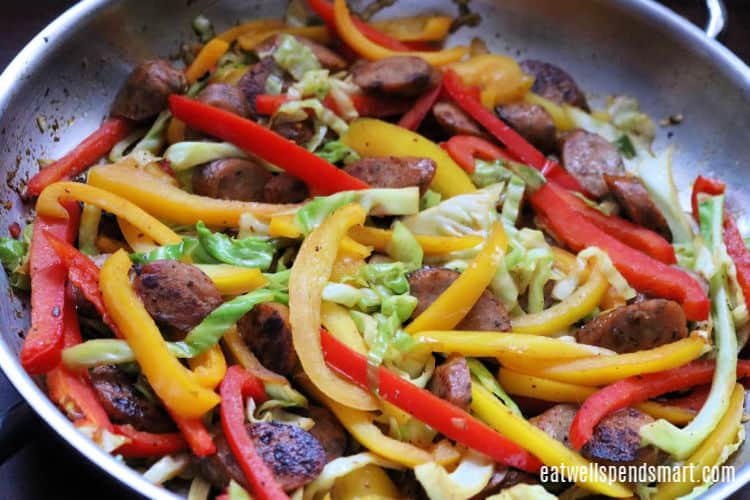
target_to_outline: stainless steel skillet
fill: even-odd
[[[736,194],[732,205],[740,211],[750,207],[744,184],[750,171],[750,69],[729,52],[693,26],[650,0],[472,0],[471,9],[481,14],[482,22],[476,29],[462,28],[451,41],[466,42],[473,36],[481,36],[494,51],[552,61],[568,70],[593,99],[615,93],[627,93],[639,98],[644,109],[657,118],[679,113],[686,117],[681,126],[660,130],[656,148],[676,144],[677,182],[684,188],[697,173],[714,173],[728,182]],[[83,0],[45,29],[24,49],[0,77],[0,173],[5,182],[0,183],[0,198],[6,206],[0,210],[0,227],[29,218],[31,206],[25,205],[18,195],[30,173],[37,171],[36,159],[58,157],[98,125],[131,65],[145,58],[176,53],[181,41],[191,38],[190,22],[199,12],[208,15],[220,29],[241,20],[281,15],[286,2],[250,0],[111,0]],[[0,298],[0,366],[31,407],[68,442],[106,472],[149,498],[172,498],[171,494],[142,480],[138,474],[105,454],[79,433],[50,402],[34,380],[25,374],[17,360],[21,334],[27,326],[28,311],[22,302],[7,291]],[[381,13],[383,17],[436,11],[455,14],[457,8],[448,0],[416,1],[402,0]],[[724,497],[750,480],[750,447],[746,444],[732,463],[738,466],[736,482],[713,487],[708,494],[711,498]],[[8,290],[6,276],[0,272],[0,289]],[[750,230],[750,220],[741,217],[741,228]],[[43,132],[38,125],[39,116],[48,124]],[[708,28],[716,32],[720,15]],[[710,0],[719,15],[719,0]]]

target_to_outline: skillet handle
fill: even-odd
[[[706,4],[708,11],[709,18],[704,31],[708,37],[715,39],[724,29],[726,25],[728,17],[726,6],[723,0],[706,0]]]
[[[3,411],[0,415],[0,464],[12,456],[33,438],[33,429],[37,428],[41,425],[36,414],[25,401],[20,401]]]

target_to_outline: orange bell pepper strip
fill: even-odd
[[[331,42],[331,38],[330,33],[325,26],[312,26],[290,27],[283,27],[270,29],[266,31],[250,32],[245,33],[238,37],[237,42],[240,47],[246,51],[252,51],[263,42],[273,36],[280,34],[287,34],[295,36],[301,36],[315,41],[322,44],[327,45]]]
[[[211,389],[217,387],[223,378],[227,370],[226,360],[219,344],[216,344],[207,350],[194,358],[188,358],[188,364],[194,375],[195,380],[202,386]]]
[[[273,29],[283,28],[285,24],[281,19],[259,19],[240,24],[228,29],[215,37],[231,44],[233,42],[241,35],[245,33],[265,31]]]
[[[442,41],[448,34],[454,18],[447,16],[415,16],[411,17],[398,18],[381,21],[376,21],[368,24],[383,33],[403,42],[435,42]]]
[[[289,282],[289,304],[293,343],[303,369],[314,385],[328,397],[346,406],[361,410],[369,411],[379,408],[377,402],[370,394],[336,375],[325,363],[320,345],[320,336],[322,292],[330,277],[341,240],[351,227],[363,223],[365,218],[365,211],[360,205],[350,204],[341,208],[328,217],[304,239],[293,265]]]
[[[235,325],[224,334],[221,340],[228,352],[237,364],[256,377],[266,383],[270,383],[282,385],[288,385],[289,383],[285,377],[265,368],[244,342]]]
[[[185,74],[187,81],[192,84],[198,80],[204,75],[212,70],[216,65],[221,57],[228,51],[230,44],[224,40],[217,37],[206,43],[197,55],[191,65],[186,69]]]
[[[178,361],[169,351],[161,334],[130,284],[128,273],[132,265],[127,253],[121,250],[108,258],[102,268],[100,276],[100,286],[104,303],[117,326],[133,351],[136,359],[143,373],[155,392],[169,409],[176,414],[188,418],[200,417],[219,403],[218,395],[200,385],[193,374]]]

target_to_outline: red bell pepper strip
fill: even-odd
[[[48,231],[44,231],[44,235],[68,271],[68,278],[72,284],[79,288],[89,302],[91,302],[100,314],[104,323],[115,333],[118,338],[122,338],[118,328],[107,312],[103,302],[99,285],[99,269],[91,259],[67,242],[57,237]]]
[[[708,384],[695,387],[688,395],[678,398],[674,398],[664,399],[663,402],[668,405],[678,407],[695,411],[699,411],[704,405],[710,391],[712,385]]]
[[[734,219],[725,209],[723,223],[723,238],[728,254],[735,265],[737,280],[743,292],[746,304],[750,307],[750,254]],[[698,220],[698,195],[702,193],[713,195],[723,194],[725,190],[725,184],[717,180],[699,176],[694,183],[691,200],[694,219]]]
[[[419,128],[422,122],[437,100],[442,91],[442,78],[433,88],[421,96],[415,103],[413,107],[402,116],[398,123],[399,126],[413,131]]]
[[[627,245],[640,251],[666,264],[673,264],[677,262],[674,247],[660,235],[648,229],[616,216],[609,216],[589,206],[581,199],[569,192],[554,185],[549,186],[576,211],[592,224]]]
[[[269,116],[274,114],[280,106],[290,99],[284,94],[278,95],[260,94],[255,97],[255,109],[258,114]]]
[[[20,355],[22,365],[29,374],[39,374],[48,372],[59,365],[63,344],[66,268],[43,234],[48,232],[66,241],[72,242],[77,234],[80,210],[77,204],[69,202],[65,205],[69,215],[68,219],[58,219],[37,215],[33,229],[29,259],[29,264],[31,283],[31,326],[24,340]]]
[[[161,457],[167,455],[176,453],[187,448],[187,445],[180,433],[170,433],[158,434],[147,432],[138,431],[130,425],[115,425],[114,429],[117,434],[127,437],[130,441],[117,448],[115,452],[127,458],[140,458]]]
[[[542,217],[547,228],[560,240],[573,250],[577,252],[589,246],[596,246],[607,252],[614,265],[632,286],[640,291],[654,296],[672,299],[680,302],[688,319],[698,321],[708,319],[710,303],[705,291],[693,277],[678,268],[669,266],[647,255],[639,250],[629,247],[590,222],[578,212],[571,208],[565,200],[558,195],[549,182],[529,197],[537,214]]]
[[[95,131],[91,134],[70,152],[55,162],[39,171],[29,182],[27,188],[28,196],[38,196],[46,186],[53,183],[64,179],[68,179],[82,172],[111,150],[116,144],[130,133],[133,123],[123,118],[113,117],[108,119]]]
[[[407,51],[416,50],[411,46],[406,44],[380,31],[366,23],[354,17],[353,21],[358,30],[366,37],[377,44],[389,49],[397,51]],[[335,32],[334,13],[333,5],[329,2],[325,0],[308,0],[309,6],[325,23],[331,31]]]
[[[680,367],[660,372],[629,377],[602,388],[587,398],[576,413],[570,428],[570,441],[574,449],[579,449],[591,438],[594,428],[604,417],[613,412],[670,392],[681,390],[697,385],[710,383],[713,377],[715,361],[711,360],[698,360]],[[737,365],[737,378],[743,378],[750,375],[750,361],[739,361]]]
[[[231,143],[251,154],[256,155],[304,181],[314,191],[320,194],[327,195],[342,191],[365,189],[369,187],[366,183],[348,174],[334,165],[257,123],[234,114],[180,95],[171,95],[169,101],[171,111],[175,117],[181,120],[191,127]]]
[[[256,402],[261,402],[266,399],[265,390],[260,380],[253,376],[236,364],[228,368],[224,378],[220,385],[221,405],[221,421],[223,430],[230,448],[246,477],[251,487],[253,496],[262,500],[267,499],[287,499],[288,497],[275,479],[270,469],[259,455],[245,425],[244,398],[251,396]]]
[[[211,435],[208,431],[202,419],[200,418],[185,418],[170,411],[170,416],[174,421],[188,445],[194,454],[199,457],[204,457],[216,453],[216,448]]]
[[[498,159],[503,159],[511,161],[516,161],[507,151],[479,137],[466,135],[457,135],[452,137],[447,141],[441,144],[442,148],[446,150],[456,163],[469,173],[473,173],[475,169],[475,157],[490,161]]]
[[[477,96],[477,91],[466,86],[455,71],[449,69],[444,72],[443,82],[446,93],[467,113],[482,125],[495,137],[505,145],[510,152],[522,162],[531,166],[542,172],[548,180],[568,189],[586,194],[585,190],[576,178],[563,169],[557,162],[548,158],[493,113],[482,105]]]
[[[541,463],[538,459],[463,410],[414,385],[382,367],[378,367],[376,371],[378,396],[418,419],[453,440],[478,451],[503,464],[534,473],[539,470]],[[333,369],[363,388],[368,389],[370,377],[368,373],[370,368],[365,357],[351,349],[331,335],[328,331],[321,329],[320,333],[323,352],[326,363]]]

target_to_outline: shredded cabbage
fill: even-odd
[[[179,454],[177,455],[168,455],[163,457],[153,464],[143,475],[144,479],[154,484],[162,484],[176,477],[186,471],[191,462],[189,454]]]
[[[330,95],[337,107],[342,118],[348,121],[351,121],[359,117],[358,113],[350,95],[359,91],[359,88],[354,84],[334,78],[329,80],[330,90]]]
[[[724,446],[718,459],[714,466],[717,467],[727,461],[729,457],[737,451],[744,441],[746,433],[743,425],[739,425],[737,429],[737,438],[734,442]],[[699,497],[709,489],[712,486],[713,482],[708,482],[700,485],[695,488],[689,493],[680,497],[675,500],[692,500]]]
[[[300,81],[294,84],[293,87],[300,97],[309,97],[311,96],[318,99],[322,99],[328,94],[330,89],[329,76],[329,70],[320,69],[318,70],[312,70],[305,73]]]
[[[180,142],[171,145],[164,153],[164,158],[169,161],[170,167],[175,171],[180,171],[189,169],[195,166],[210,162],[215,160],[229,158],[248,158],[247,154],[242,150],[232,144],[224,142],[219,143],[215,142]]]
[[[346,133],[348,129],[348,124],[332,111],[323,105],[318,99],[308,98],[309,99],[287,101],[280,106],[274,116],[273,121],[281,120],[294,122],[306,120],[308,116],[308,110],[312,111],[317,119],[340,136]]]
[[[579,269],[583,268],[589,260],[594,260],[596,268],[605,275],[609,283],[624,299],[629,300],[635,297],[638,293],[628,283],[622,275],[615,267],[607,253],[597,247],[589,247],[579,252],[577,257]]]
[[[445,468],[435,462],[430,462],[414,467],[414,472],[417,479],[423,487],[431,500],[444,500],[467,499],[479,493],[488,483],[494,470],[494,462],[487,457],[472,450],[468,450],[458,466],[452,473],[448,473]]]
[[[213,26],[211,22],[205,15],[200,15],[193,19],[192,27],[195,32],[199,37],[201,42],[205,43],[209,41],[214,38],[215,34]]]
[[[89,438],[100,448],[107,453],[111,453],[121,446],[130,441],[127,437],[109,431],[109,430],[92,425],[81,425],[76,426],[77,430]]]
[[[424,210],[435,206],[441,202],[442,196],[440,193],[428,189],[421,198],[420,203],[420,210]]]
[[[332,488],[336,480],[349,474],[354,471],[371,464],[386,468],[399,470],[403,468],[395,463],[368,452],[353,455],[337,458],[326,464],[319,476],[312,482],[305,487],[303,496],[304,500],[311,500],[328,491]]]
[[[252,498],[248,492],[240,485],[231,478],[229,485],[227,489],[227,494],[228,500],[252,500]]]
[[[277,246],[273,241],[261,237],[231,238],[223,233],[211,232],[201,220],[196,225],[199,243],[212,258],[222,263],[245,267],[260,269],[264,271],[270,268]]]
[[[281,67],[285,69],[297,80],[301,80],[306,72],[321,69],[320,63],[312,50],[292,36],[287,34],[282,34],[279,38],[279,42],[273,54],[273,58]]]
[[[507,182],[512,175],[512,172],[506,168],[501,160],[487,161],[480,159],[475,159],[475,169],[471,176],[471,180],[477,187],[482,188],[502,182]]]
[[[472,376],[476,378],[479,384],[499,398],[510,411],[518,416],[522,416],[521,410],[505,391],[501,387],[497,380],[479,360],[471,358],[467,360],[468,367]]]
[[[509,182],[508,182],[502,206],[501,217],[511,225],[515,225],[518,218],[521,204],[525,190],[525,184],[521,178],[515,175],[511,175]]]
[[[188,493],[187,500],[207,500],[211,490],[212,485],[208,481],[204,479],[200,476],[197,476],[192,479]]]
[[[133,152],[140,151],[147,151],[155,155],[163,148],[166,139],[165,136],[167,127],[172,117],[171,113],[168,111],[162,111],[157,117],[151,127],[146,134],[133,148]]]
[[[414,236],[404,224],[398,221],[393,226],[393,235],[386,249],[386,251],[394,260],[404,262],[409,270],[421,268],[424,255],[423,249]]]
[[[359,155],[354,150],[350,148],[341,141],[336,140],[327,142],[319,149],[314,153],[317,155],[331,163],[336,163],[341,162],[347,165],[360,159]]]
[[[649,142],[654,139],[656,129],[655,125],[649,116],[641,111],[638,100],[629,96],[616,96],[608,99],[607,107],[607,111],[611,118],[612,124],[619,129],[633,134]]]
[[[110,151],[108,158],[110,162],[115,163],[121,161],[125,156],[126,152],[130,150],[138,141],[142,139],[147,132],[147,129],[143,128],[139,128],[117,143]]]

